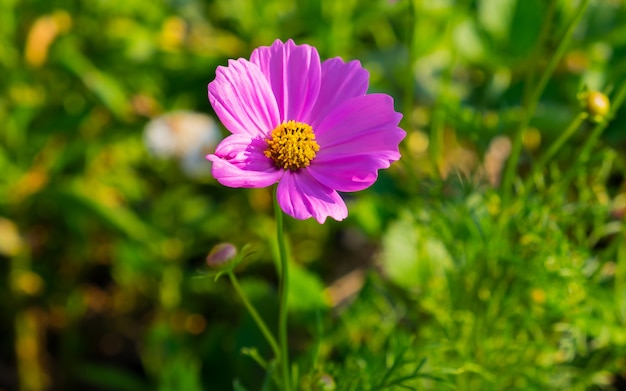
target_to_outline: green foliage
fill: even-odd
[[[401,147],[403,157],[368,190],[347,197],[350,217],[342,223],[286,220],[292,276],[289,294],[290,351],[299,390],[476,390],[617,389],[626,376],[626,283],[624,117],[623,100],[626,96],[626,4],[619,0],[590,0],[533,111],[526,114],[533,93],[583,1],[555,0],[398,0],[298,0],[186,0],[32,1],[27,3],[0,1],[0,257],[0,269],[6,283],[0,286],[0,389],[31,391],[50,389],[146,390],[274,390],[272,350],[226,279],[196,278],[207,273],[205,257],[215,244],[228,241],[241,249],[250,242],[253,255],[234,267],[243,290],[273,332],[276,328],[278,293],[271,189],[231,189],[220,186],[209,175],[189,175],[189,161],[190,151],[162,157],[145,132],[149,122],[177,112],[180,126],[165,122],[179,137],[192,126],[189,111],[213,115],[206,98],[206,84],[213,79],[216,67],[280,38],[315,45],[323,58],[359,59],[371,74],[370,91],[393,95],[408,135]],[[580,96],[603,93],[611,100],[593,120],[581,116]],[[521,153],[508,189],[501,188],[504,161],[518,138]],[[517,130],[527,114],[529,127]]]
[[[455,389],[584,389],[607,377],[616,362],[605,361],[609,350],[616,358],[623,354],[626,340],[622,320],[611,306],[614,287],[607,282],[613,280],[614,251],[591,251],[589,237],[572,238],[570,233],[579,229],[583,232],[605,232],[611,222],[603,218],[595,220],[591,216],[610,216],[608,206],[595,203],[572,203],[566,207],[569,216],[590,216],[586,218],[565,218],[563,200],[534,194],[516,202],[511,216],[499,210],[497,194],[474,193],[457,201],[446,200],[427,207],[415,208],[411,226],[418,227],[412,235],[422,242],[429,241],[421,236],[423,230],[430,232],[453,258],[443,267],[440,248],[419,247],[414,259],[422,265],[420,269],[405,269],[405,273],[388,274],[399,284],[411,287],[407,298],[417,312],[407,316],[414,321],[418,341],[437,341],[437,346],[426,346],[418,343],[416,349],[428,358],[431,365],[452,370],[457,373]],[[392,264],[395,242],[390,239],[386,263]],[[558,182],[547,189],[549,193],[559,186]],[[589,362],[603,363],[597,367],[589,366]],[[437,270],[437,274],[427,274],[432,270]]]

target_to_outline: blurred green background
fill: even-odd
[[[344,223],[286,220],[294,268],[290,302],[290,343],[302,390],[370,390],[395,389],[523,390],[626,389],[626,271],[624,159],[626,111],[620,109],[585,162],[578,159],[594,124],[587,120],[543,172],[532,173],[533,164],[581,110],[579,94],[585,87],[612,95],[626,81],[626,7],[623,1],[592,0],[522,137],[523,148],[513,201],[504,205],[498,189],[502,168],[529,95],[557,47],[580,2],[568,0],[342,0],[82,0],[30,1],[0,0],[0,273],[0,390],[262,390],[265,374],[250,356],[270,357],[270,350],[225,279],[216,282],[203,275],[205,254],[218,242],[251,243],[255,253],[239,270],[243,287],[273,328],[277,305],[271,189],[228,189],[211,179],[204,156],[225,133],[215,120],[205,92],[218,67],[278,38],[316,46],[322,58],[359,59],[371,75],[370,90],[393,95],[408,134],[401,148],[404,156],[369,190],[346,196],[350,215]]]

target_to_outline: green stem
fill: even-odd
[[[414,0],[407,1],[408,12],[406,33],[408,56],[409,56],[404,73],[403,94],[403,109],[404,115],[402,120],[406,128],[413,130],[412,116],[414,97],[414,79],[413,68],[417,55],[414,42],[416,33],[415,31],[416,27],[415,18],[416,14],[414,10],[415,7]]]
[[[523,114],[523,117],[521,121],[514,137],[511,155],[507,162],[502,185],[503,199],[504,205],[508,204],[511,196],[513,182],[521,152],[523,131],[527,128],[534,113],[540,97],[544,90],[557,65],[565,53],[574,31],[587,8],[589,4],[590,0],[582,0],[579,5],[573,18],[567,28],[560,42],[558,47],[543,73],[541,78],[532,93]]]
[[[443,35],[446,46],[452,48],[449,62],[442,72],[441,81],[438,87],[437,96],[433,112],[430,133],[429,148],[431,161],[433,166],[433,173],[436,178],[443,179],[444,150],[444,139],[447,113],[449,104],[452,98],[450,92],[454,67],[457,61],[458,54],[452,41],[454,29],[456,26],[456,18],[452,18],[447,21]],[[466,2],[459,2],[458,6],[460,11],[466,7]]]
[[[557,1],[553,0],[548,3],[548,8],[545,14],[545,21],[543,24],[537,41],[538,43],[533,53],[534,57],[530,60],[535,64],[542,55],[542,45],[546,40],[552,27]],[[531,94],[531,88],[534,84],[536,76],[537,67],[531,67],[531,71],[526,74],[524,84],[523,98],[522,101],[525,108],[529,101]]]
[[[288,302],[288,288],[289,284],[288,263],[284,238],[284,234],[283,213],[278,204],[276,190],[275,186],[274,197],[273,196],[277,231],[277,239],[279,251],[280,265],[280,277],[279,320],[278,324],[279,330],[279,340],[281,351],[280,360],[283,380],[284,390],[291,391],[291,379],[289,371],[289,362],[287,338],[287,324]]]
[[[430,156],[432,163],[434,176],[439,179],[443,179],[444,145],[444,136],[445,130],[447,109],[445,103],[449,98],[449,89],[452,77],[452,72],[456,57],[456,52],[453,52],[450,62],[443,72],[438,92],[438,97],[435,105],[431,123],[430,142]]]
[[[403,74],[402,101],[402,109],[403,117],[401,121],[400,127],[406,130],[409,135],[415,131],[415,126],[413,118],[414,94],[414,76],[413,69],[418,55],[415,43],[417,32],[415,4],[416,0],[408,0],[406,9],[407,15],[407,22],[405,27],[406,43],[408,54],[408,60],[406,62]],[[418,167],[417,161],[409,146],[409,144],[406,139],[400,146],[401,153],[403,157],[399,162],[403,167],[406,173],[405,175],[410,178],[415,178],[419,176],[416,167]],[[413,186],[417,181],[410,181],[410,182]]]
[[[539,161],[533,169],[533,173],[526,180],[525,185],[528,185],[534,176],[534,174],[541,172],[544,168],[547,163],[553,158],[563,145],[576,131],[587,116],[587,112],[582,112],[577,115],[564,132],[562,132],[558,139],[554,141],[554,142],[549,148],[543,155]]]
[[[276,357],[280,357],[280,350],[276,341],[274,337],[267,326],[251,303],[247,298],[238,281],[236,277],[233,272],[228,272],[228,275],[233,286],[235,290],[243,302],[246,308],[259,328],[269,344],[273,351]]]

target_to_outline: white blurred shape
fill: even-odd
[[[184,173],[191,178],[199,178],[207,176],[210,172],[211,164],[204,156],[214,151],[215,147],[222,137],[215,121],[207,115],[188,111],[177,111],[162,115],[150,121],[146,126],[144,132],[144,142],[149,151],[159,159],[177,159]]]

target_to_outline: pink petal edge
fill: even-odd
[[[323,185],[341,192],[352,192],[364,190],[372,185],[378,179],[378,169],[389,168],[390,162],[386,159],[379,159],[366,155],[337,158],[329,162],[320,163],[316,161],[317,164],[312,164],[307,169],[310,175]]]
[[[330,113],[317,128],[316,136],[320,149],[316,157],[307,169],[313,177],[321,183],[336,190],[348,192],[364,190],[377,180],[378,170],[388,168],[392,162],[400,158],[399,143],[407,134],[397,126],[402,115],[394,111],[392,98],[384,94],[371,94],[353,98],[346,101]]]
[[[310,114],[311,120],[310,125],[315,128],[325,116],[341,103],[354,97],[366,95],[369,83],[369,73],[361,66],[360,62],[356,60],[346,63],[339,57],[324,60],[321,67],[321,86],[315,105]]]
[[[297,45],[291,39],[284,43],[277,39],[270,47],[259,47],[252,52],[250,61],[258,66],[270,85],[278,105],[280,122],[291,120],[299,121],[308,123],[310,113],[318,97],[321,81],[321,62],[317,50],[309,45]]]
[[[245,134],[253,137],[261,135],[266,135],[274,129],[279,122],[279,113],[277,104],[269,84],[261,72],[258,66],[244,59],[229,60],[228,67],[217,67],[216,77],[208,86],[208,98],[221,122],[232,134]]]
[[[324,118],[314,130],[319,147],[328,148],[332,146],[351,142],[365,144],[370,142],[361,139],[365,136],[383,134],[387,129],[396,133],[403,138],[406,134],[403,130],[397,127],[403,115],[395,111],[392,97],[385,94],[367,94],[367,95],[355,97],[341,103]]]
[[[294,218],[303,220],[313,216],[319,224],[323,224],[328,216],[336,220],[340,221],[346,218],[348,214],[346,204],[336,191],[323,185],[317,181],[305,170],[301,170],[297,172],[286,171],[278,184],[277,195],[277,199],[280,206],[283,211]]]
[[[212,174],[214,178],[224,186],[239,188],[259,188],[266,187],[278,182],[283,174],[283,171],[275,168],[272,162],[263,153],[265,142],[260,139],[251,139],[248,137],[240,135],[231,135],[223,140],[216,149],[214,154],[207,155],[206,158],[212,162]]]

